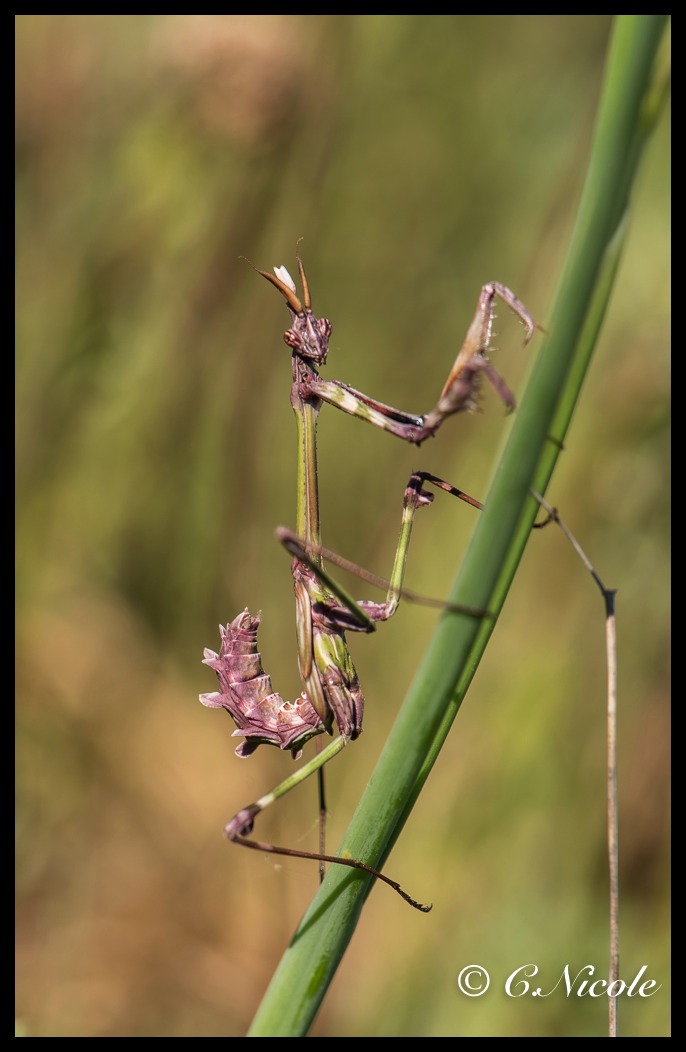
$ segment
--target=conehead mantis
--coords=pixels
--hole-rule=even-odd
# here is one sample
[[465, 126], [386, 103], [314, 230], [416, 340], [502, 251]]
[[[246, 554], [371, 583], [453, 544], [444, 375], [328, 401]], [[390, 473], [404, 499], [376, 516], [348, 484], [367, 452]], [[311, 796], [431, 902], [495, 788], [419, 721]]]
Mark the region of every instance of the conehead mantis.
[[[296, 417], [298, 440], [298, 476], [296, 532], [280, 526], [275, 534], [293, 557], [291, 568], [295, 590], [298, 663], [303, 689], [296, 701], [287, 701], [272, 689], [270, 677], [264, 672], [256, 640], [261, 615], [252, 616], [247, 608], [226, 626], [220, 626], [221, 652], [205, 649], [204, 663], [215, 670], [221, 690], [199, 696], [203, 705], [227, 710], [237, 725], [233, 735], [245, 738], [235, 751], [240, 758], [250, 756], [260, 745], [269, 744], [290, 750], [296, 760], [308, 740], [323, 733], [339, 733], [336, 739], [272, 791], [238, 812], [224, 830], [231, 841], [261, 851], [334, 863], [365, 870], [392, 887], [413, 906], [426, 912], [431, 908], [414, 900], [393, 880], [359, 860], [280, 847], [249, 839], [256, 815], [323, 766], [362, 731], [364, 699], [344, 634], [350, 631], [371, 632], [395, 613], [399, 601], [415, 511], [431, 503], [434, 495], [424, 487], [428, 483], [479, 509], [482, 505], [467, 494], [429, 472], [414, 472], [405, 488], [400, 535], [385, 602], [356, 601], [324, 570], [323, 557], [332, 557], [321, 544], [316, 441], [317, 415], [325, 402], [417, 446], [434, 434], [449, 416], [476, 408], [479, 381], [485, 375], [510, 412], [516, 403], [513, 394], [488, 361], [496, 296], [500, 298], [524, 325], [527, 344], [538, 326], [525, 307], [506, 286], [493, 281], [482, 288], [473, 320], [434, 408], [425, 415], [409, 414], [372, 398], [339, 381], [322, 379], [317, 369], [326, 363], [332, 326], [328, 319], [315, 317], [303, 264], [297, 256], [302, 296], [285, 267], [257, 271], [284, 296], [292, 321], [283, 338], [292, 351], [291, 403]], [[483, 617], [485, 612], [457, 608], [466, 615]]]

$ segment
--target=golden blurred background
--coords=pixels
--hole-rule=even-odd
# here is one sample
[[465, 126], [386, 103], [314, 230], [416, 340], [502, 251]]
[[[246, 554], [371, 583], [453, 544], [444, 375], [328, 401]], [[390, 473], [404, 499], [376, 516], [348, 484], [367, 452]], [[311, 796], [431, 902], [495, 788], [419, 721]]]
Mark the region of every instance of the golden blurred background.
[[[285, 303], [240, 257], [293, 269], [299, 237], [316, 310], [334, 323], [327, 374], [410, 412], [433, 406], [487, 280], [504, 281], [545, 325], [582, 187], [611, 25], [611, 16], [22, 15], [16, 18], [16, 176], [17, 432], [16, 1009], [19, 1034], [30, 1036], [242, 1036], [317, 882], [316, 864], [241, 851], [222, 838], [223, 823], [292, 770], [290, 757], [268, 749], [238, 761], [225, 715], [200, 707], [198, 693], [216, 689], [202, 649], [219, 647], [218, 627], [244, 608], [263, 611], [260, 648], [276, 689], [289, 698], [299, 693], [289, 559], [272, 537], [276, 524], [295, 524], [295, 449]], [[515, 967], [536, 962], [544, 988], [591, 963], [601, 978], [608, 968], [604, 626], [601, 597], [559, 529], [534, 534], [494, 636], [446, 747], [386, 867], [415, 897], [435, 902], [431, 915], [416, 914], [383, 885], [376, 886], [311, 1035], [601, 1036], [607, 1032], [607, 998], [507, 998], [502, 985]], [[666, 112], [648, 149], [635, 191], [631, 231], [606, 323], [549, 495], [609, 586], [618, 588], [621, 976], [630, 980], [643, 965], [662, 988], [652, 997], [619, 1001], [620, 1035], [669, 1034], [669, 505], [670, 131]], [[419, 451], [325, 405], [319, 423], [323, 543], [383, 576], [389, 574], [406, 480], [422, 467], [482, 498], [510, 423], [490, 388], [480, 414], [455, 419]], [[407, 604], [373, 637], [350, 640], [367, 701], [364, 734], [328, 770], [329, 848], [336, 850], [437, 619], [436, 611]], [[447, 595], [474, 522], [470, 510], [441, 497], [416, 523], [406, 585], [431, 597]], [[317, 838], [315, 785], [308, 783], [261, 818], [260, 838], [313, 850]], [[520, 394], [542, 339], [522, 351], [520, 327], [501, 308], [494, 365]], [[474, 962], [490, 969], [493, 987], [484, 998], [467, 999], [456, 990], [459, 969]], [[360, 597], [381, 598], [365, 585], [343, 578]]]

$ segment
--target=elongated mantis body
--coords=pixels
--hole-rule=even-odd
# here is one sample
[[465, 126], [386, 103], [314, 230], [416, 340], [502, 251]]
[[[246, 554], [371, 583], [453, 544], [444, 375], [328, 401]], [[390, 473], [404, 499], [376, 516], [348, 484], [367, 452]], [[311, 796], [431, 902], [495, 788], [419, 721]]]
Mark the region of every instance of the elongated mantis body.
[[[263, 743], [289, 750], [297, 760], [306, 742], [319, 734], [338, 732], [336, 740], [264, 797], [238, 812], [224, 829], [229, 840], [259, 850], [341, 864], [365, 870], [390, 885], [413, 906], [424, 911], [430, 909], [410, 897], [392, 880], [358, 860], [282, 848], [249, 839], [256, 815], [317, 770], [361, 733], [364, 699], [344, 634], [349, 631], [373, 632], [377, 623], [390, 619], [399, 603], [414, 514], [434, 499], [424, 486], [427, 482], [480, 509], [482, 505], [464, 492], [427, 472], [414, 472], [405, 489], [400, 537], [385, 602], [355, 601], [324, 570], [320, 528], [316, 438], [317, 416], [324, 401], [417, 446], [434, 434], [448, 416], [475, 408], [479, 380], [485, 374], [510, 412], [515, 406], [514, 396], [488, 360], [496, 296], [502, 299], [525, 326], [525, 344], [538, 326], [524, 306], [507, 287], [493, 281], [482, 288], [474, 318], [435, 406], [427, 415], [413, 415], [384, 404], [339, 381], [322, 379], [317, 369], [326, 362], [332, 326], [328, 319], [315, 317], [303, 264], [297, 257], [302, 299], [285, 267], [258, 272], [283, 294], [293, 322], [283, 337], [292, 352], [291, 404], [296, 417], [298, 437], [298, 480], [296, 532], [280, 527], [275, 534], [293, 556], [291, 567], [295, 590], [298, 662], [303, 691], [292, 703], [273, 691], [270, 678], [263, 669], [256, 639], [261, 615], [252, 616], [247, 608], [226, 626], [220, 626], [221, 652], [205, 649], [204, 663], [216, 671], [221, 690], [199, 696], [204, 706], [227, 709], [237, 726], [234, 735], [245, 738], [235, 751], [241, 757], [249, 756]], [[484, 616], [484, 611], [461, 610], [471, 616]]]

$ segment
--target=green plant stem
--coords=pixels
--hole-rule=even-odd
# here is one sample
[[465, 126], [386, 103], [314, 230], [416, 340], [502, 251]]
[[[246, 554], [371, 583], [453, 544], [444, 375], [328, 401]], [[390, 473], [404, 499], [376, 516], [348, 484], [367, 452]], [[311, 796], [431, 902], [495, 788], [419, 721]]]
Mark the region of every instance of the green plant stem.
[[[587, 177], [568, 254], [548, 328], [550, 334], [538, 356], [467, 553], [449, 601], [499, 613], [527, 541], [538, 505], [530, 495], [531, 486], [544, 493], [560, 452], [610, 296], [622, 245], [629, 194], [644, 144], [656, 118], [663, 87], [654, 77], [656, 59], [668, 16], [625, 16], [615, 18]], [[338, 851], [382, 868], [441, 747], [493, 629], [493, 623], [450, 611], [443, 615], [367, 788]], [[296, 931], [257, 1012], [248, 1036], [304, 1036], [310, 1027], [353, 932], [372, 882], [368, 875], [332, 866]]]

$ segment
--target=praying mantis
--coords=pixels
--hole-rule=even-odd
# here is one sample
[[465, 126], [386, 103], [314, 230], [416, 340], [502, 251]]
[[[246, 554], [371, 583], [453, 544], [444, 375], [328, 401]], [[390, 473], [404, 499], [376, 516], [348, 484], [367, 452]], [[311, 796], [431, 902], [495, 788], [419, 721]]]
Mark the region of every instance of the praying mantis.
[[[264, 672], [257, 643], [261, 612], [254, 616], [246, 609], [225, 626], [220, 626], [221, 645], [219, 653], [205, 648], [203, 663], [215, 670], [221, 690], [199, 695], [205, 707], [227, 709], [237, 726], [232, 735], [244, 738], [235, 751], [239, 757], [248, 757], [263, 743], [290, 750], [294, 759], [299, 759], [304, 745], [317, 735], [339, 733], [335, 740], [266, 795], [239, 811], [225, 827], [225, 834], [232, 842], [264, 852], [306, 858], [362, 869], [389, 885], [414, 907], [427, 913], [432, 907], [418, 902], [387, 876], [359, 860], [286, 848], [249, 839], [256, 818], [264, 809], [321, 768], [349, 742], [358, 738], [362, 728], [364, 699], [346, 639], [346, 632], [373, 632], [377, 624], [391, 618], [398, 607], [415, 512], [434, 500], [427, 483], [481, 510], [479, 501], [427, 471], [414, 471], [405, 489], [399, 538], [385, 602], [356, 601], [324, 570], [324, 556], [347, 569], [355, 568], [321, 546], [316, 437], [317, 416], [325, 402], [417, 446], [436, 433], [447, 417], [476, 408], [479, 383], [484, 375], [510, 412], [515, 408], [514, 396], [488, 360], [496, 298], [500, 298], [525, 326], [525, 346], [539, 326], [510, 289], [495, 281], [483, 286], [473, 320], [434, 408], [426, 415], [409, 414], [378, 401], [340, 381], [323, 379], [317, 370], [326, 363], [332, 327], [329, 319], [315, 316], [303, 263], [296, 255], [302, 295], [285, 267], [275, 267], [273, 273], [253, 268], [284, 296], [292, 321], [283, 338], [292, 353], [291, 404], [295, 414], [298, 439], [298, 474], [296, 531], [279, 526], [275, 535], [293, 557], [291, 568], [295, 592], [298, 665], [303, 689], [296, 701], [287, 701], [272, 689], [270, 677]], [[459, 607], [462, 613], [483, 618], [485, 612]]]

